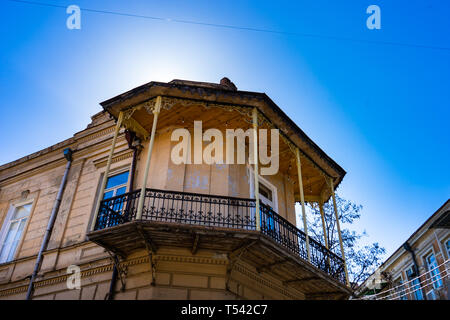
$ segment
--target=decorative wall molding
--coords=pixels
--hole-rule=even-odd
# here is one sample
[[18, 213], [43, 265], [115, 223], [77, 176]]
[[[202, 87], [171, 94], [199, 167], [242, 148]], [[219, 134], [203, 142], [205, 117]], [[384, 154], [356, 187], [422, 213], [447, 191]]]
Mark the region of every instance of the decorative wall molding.
[[76, 140], [79, 144], [84, 143], [93, 140], [102, 136], [110, 134], [114, 132], [115, 128], [114, 123], [113, 125], [109, 127], [90, 134], [86, 136], [81, 137]]
[[[116, 163], [121, 161], [132, 157], [133, 152], [134, 151], [130, 149], [126, 149], [120, 151], [113, 155], [112, 162], [112, 163]], [[106, 166], [107, 160], [108, 160], [108, 156], [107, 155], [100, 158], [93, 160], [93, 162], [96, 168], [100, 168]]]
[[[235, 266], [233, 271], [236, 272], [236, 271], [240, 273], [244, 276], [254, 281], [260, 286], [261, 290], [264, 290], [264, 287], [267, 287], [281, 293], [285, 296], [294, 300], [299, 298], [291, 293], [283, 287], [268, 279], [263, 277], [257, 273], [252, 271], [247, 267], [238, 262]], [[238, 280], [231, 278], [235, 281], [239, 281]]]
[[[197, 263], [219, 265], [226, 265], [229, 261], [225, 259], [217, 259], [204, 257], [169, 255], [159, 255], [155, 255], [155, 260], [185, 263]], [[89, 268], [89, 262], [86, 264], [88, 268], [83, 271], [83, 266], [80, 266], [82, 270], [81, 273], [81, 278], [89, 277], [98, 274], [108, 272], [112, 272], [113, 265], [109, 259], [107, 259], [104, 265]], [[36, 281], [34, 285], [35, 288], [43, 287], [58, 284], [67, 281], [67, 278], [71, 275], [64, 274], [63, 274], [49, 278]], [[28, 283], [16, 287], [0, 290], [0, 297], [22, 293], [26, 292], [28, 287]], [[122, 268], [146, 263], [149, 263], [149, 256], [142, 256], [121, 262], [120, 265]], [[65, 269], [61, 269], [56, 272], [62, 273]], [[22, 284], [25, 280], [21, 280]]]

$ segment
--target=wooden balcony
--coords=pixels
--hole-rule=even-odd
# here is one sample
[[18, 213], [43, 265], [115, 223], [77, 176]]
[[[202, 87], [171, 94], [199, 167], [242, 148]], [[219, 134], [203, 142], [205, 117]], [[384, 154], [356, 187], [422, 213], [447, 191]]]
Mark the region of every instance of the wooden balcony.
[[146, 246], [156, 251], [159, 246], [186, 247], [194, 252], [199, 248], [218, 251], [230, 254], [245, 249], [245, 253], [239, 257], [247, 263], [255, 267], [258, 272], [270, 272], [286, 285], [294, 286], [312, 298], [322, 295], [329, 297], [335, 295], [338, 299], [349, 295], [350, 290], [345, 284], [344, 261], [313, 238], [309, 238], [311, 261], [307, 259], [306, 237], [304, 233], [265, 205], [260, 204], [260, 214], [261, 222], [260, 231], [256, 231], [255, 200], [239, 198], [150, 189], [145, 189], [143, 214], [141, 220], [136, 220], [136, 213], [141, 189], [102, 201], [94, 230], [88, 234], [90, 240], [123, 257]]

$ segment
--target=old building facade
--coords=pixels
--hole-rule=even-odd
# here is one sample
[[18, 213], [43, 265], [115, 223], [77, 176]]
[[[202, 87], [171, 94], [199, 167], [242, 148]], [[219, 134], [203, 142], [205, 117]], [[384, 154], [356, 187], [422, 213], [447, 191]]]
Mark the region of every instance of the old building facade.
[[[261, 93], [240, 91], [225, 77], [220, 84], [175, 80], [168, 83], [151, 82], [102, 103], [103, 111], [94, 115], [86, 129], [60, 143], [0, 167], [0, 299], [324, 299], [343, 299], [350, 295], [343, 251], [336, 254], [329, 251], [325, 243], [296, 228], [295, 202], [303, 204], [302, 214], [305, 219], [304, 203], [333, 201], [335, 189], [343, 179], [345, 171], [329, 157], [294, 124], [269, 97]], [[213, 129], [227, 137], [227, 129], [241, 129], [247, 133], [245, 163], [222, 163], [188, 162], [174, 164], [174, 129], [182, 129], [191, 134], [192, 159], [196, 157], [195, 121], [201, 121], [203, 131]], [[263, 163], [255, 141], [262, 141], [261, 129], [275, 129], [279, 129], [279, 168], [275, 174], [263, 175], [260, 170], [268, 165]], [[206, 150], [208, 143], [200, 141], [200, 150]], [[254, 165], [250, 160], [250, 155], [259, 160]], [[274, 144], [269, 138], [269, 149]], [[77, 275], [81, 286], [76, 286]]]
[[449, 300], [449, 282], [448, 273], [450, 266], [450, 198], [420, 227], [408, 238], [406, 242], [391, 255], [360, 287], [357, 292], [363, 299], [402, 300]]

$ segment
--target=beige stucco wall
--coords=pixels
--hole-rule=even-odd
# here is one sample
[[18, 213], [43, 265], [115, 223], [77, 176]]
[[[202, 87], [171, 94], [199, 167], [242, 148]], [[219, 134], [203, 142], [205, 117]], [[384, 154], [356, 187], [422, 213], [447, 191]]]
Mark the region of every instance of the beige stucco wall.
[[[149, 257], [145, 251], [136, 252], [121, 263], [121, 267], [126, 273], [123, 278], [125, 285], [125, 290], [121, 291], [122, 285], [121, 280], [117, 281], [115, 299], [217, 299], [300, 299], [304, 297], [300, 292], [285, 286], [278, 280], [266, 274], [260, 274], [250, 266], [241, 262], [235, 265], [231, 273], [227, 288], [227, 272], [229, 265], [227, 258], [210, 251], [200, 250], [193, 256], [189, 250], [170, 248], [161, 248], [153, 258], [156, 270], [155, 277], [155, 284], [151, 286], [152, 278]], [[105, 299], [109, 289], [112, 267], [108, 258], [98, 255], [87, 263], [87, 259], [78, 259], [81, 269], [81, 288], [69, 290], [66, 284], [67, 276], [62, 269], [49, 272], [44, 280], [37, 284], [34, 299], [92, 299], [101, 300]], [[0, 299], [25, 299], [25, 282], [21, 282], [23, 286], [0, 291]], [[71, 248], [66, 250], [73, 253], [84, 249]]]
[[[247, 165], [241, 164], [217, 164], [213, 165], [201, 164], [181, 164], [177, 165], [172, 162], [170, 158], [170, 154], [173, 146], [177, 143], [170, 140], [171, 134], [171, 128], [166, 129], [162, 128], [159, 132], [155, 140], [154, 149], [150, 166], [150, 171], [147, 187], [152, 188], [196, 193], [237, 197], [246, 198], [250, 197], [250, 182], [249, 170], [253, 169]], [[278, 213], [295, 225], [295, 211], [294, 188], [293, 182], [289, 177], [279, 171], [276, 175], [266, 176], [262, 176], [277, 188], [278, 209]], [[141, 188], [142, 174], [144, 172], [145, 160], [148, 149], [148, 140], [139, 156], [139, 162], [136, 174], [136, 182], [137, 188]]]
[[[35, 155], [0, 170], [0, 222], [3, 226], [9, 207], [18, 201], [33, 199], [33, 207], [14, 261], [0, 265], [0, 299], [23, 298], [36, 259], [63, 174], [66, 163], [61, 152], [67, 146], [74, 150], [73, 162], [60, 208], [41, 270], [35, 294], [36, 298], [57, 299], [104, 299], [111, 276], [112, 264], [104, 249], [86, 240], [86, 234], [91, 220], [95, 197], [101, 176], [104, 171], [113, 132], [114, 123], [105, 115], [96, 115], [90, 126], [59, 146], [45, 153]], [[192, 299], [240, 297], [249, 298], [300, 298], [302, 293], [287, 290], [275, 279], [269, 279], [244, 266], [239, 267], [242, 272], [237, 271], [236, 280], [230, 283], [230, 288], [235, 288], [233, 294], [223, 289], [227, 263], [210, 257], [215, 254], [210, 252], [199, 253], [194, 257], [188, 252], [166, 252], [160, 251], [155, 288], [148, 285], [148, 257], [142, 252], [131, 258], [127, 278], [126, 292], [117, 294], [117, 299], [172, 298], [188, 298]], [[250, 196], [248, 171], [246, 165], [174, 165], [170, 160], [170, 150], [174, 143], [170, 141], [171, 130], [162, 128], [156, 138], [147, 187], [246, 198]], [[295, 225], [295, 217], [293, 185], [285, 175], [265, 176], [278, 190], [278, 213]], [[110, 172], [130, 167], [131, 153], [122, 133], [118, 140]], [[81, 290], [65, 290], [66, 268], [72, 264], [81, 265], [84, 273]], [[143, 150], [139, 154], [134, 188], [140, 188], [149, 144], [145, 141]], [[182, 262], [173, 262], [166, 255], [180, 255]], [[199, 262], [202, 255], [206, 255], [208, 262]], [[185, 262], [193, 258], [195, 262]]]

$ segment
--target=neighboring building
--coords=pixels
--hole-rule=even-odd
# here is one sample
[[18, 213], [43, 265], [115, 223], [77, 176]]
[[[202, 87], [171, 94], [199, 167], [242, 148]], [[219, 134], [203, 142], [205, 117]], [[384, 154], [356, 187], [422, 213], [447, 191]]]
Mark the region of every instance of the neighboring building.
[[[102, 103], [103, 111], [93, 116], [88, 127], [65, 141], [0, 167], [0, 299], [118, 299], [346, 299], [351, 293], [346, 277], [345, 257], [332, 253], [323, 245], [295, 227], [295, 202], [333, 202], [335, 189], [343, 179], [345, 171], [321, 150], [269, 97], [262, 93], [240, 91], [225, 77], [219, 84], [174, 80], [168, 83], [150, 82]], [[176, 164], [171, 159], [172, 150], [179, 142], [171, 139], [174, 129], [185, 128], [191, 133], [194, 150], [198, 143], [193, 127], [196, 120], [202, 120], [203, 131], [214, 128], [219, 132], [241, 128], [255, 134], [255, 128], [279, 128], [279, 170], [275, 175], [255, 176], [255, 166], [246, 161], [242, 164]], [[248, 147], [252, 134], [244, 142], [248, 149], [245, 154], [255, 156], [256, 148]], [[77, 289], [77, 266], [81, 272], [81, 287]]]
[[360, 287], [356, 292], [361, 298], [368, 299], [411, 300], [449, 300], [449, 280], [448, 273], [450, 269], [450, 198], [417, 230], [408, 238], [406, 242], [391, 255]]

